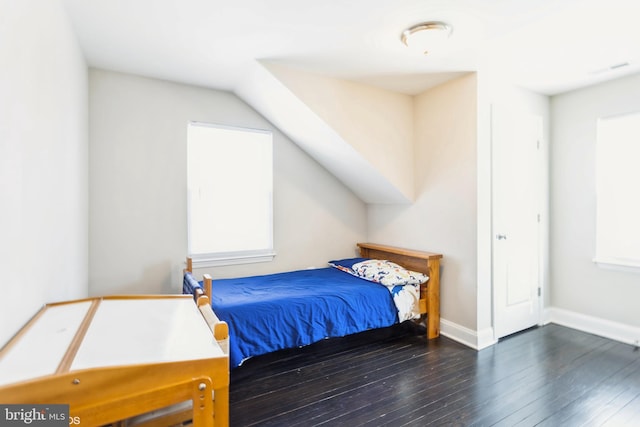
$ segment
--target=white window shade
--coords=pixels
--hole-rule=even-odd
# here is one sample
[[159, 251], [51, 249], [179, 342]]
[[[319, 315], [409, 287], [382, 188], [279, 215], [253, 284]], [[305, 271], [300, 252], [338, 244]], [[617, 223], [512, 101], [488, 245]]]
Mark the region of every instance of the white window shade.
[[215, 265], [270, 260], [273, 256], [272, 207], [272, 184], [273, 180], [272, 155], [272, 134], [268, 131], [227, 127], [193, 122], [188, 125], [188, 247], [196, 265], [208, 264]]
[[630, 114], [603, 118], [598, 121], [596, 160], [597, 192], [597, 207], [596, 262], [606, 264], [640, 267], [640, 192], [638, 188], [640, 181], [640, 113]]

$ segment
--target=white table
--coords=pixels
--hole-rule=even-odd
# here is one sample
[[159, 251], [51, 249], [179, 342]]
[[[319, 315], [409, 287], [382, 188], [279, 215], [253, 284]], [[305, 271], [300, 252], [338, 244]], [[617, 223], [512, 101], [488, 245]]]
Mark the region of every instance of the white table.
[[194, 426], [228, 426], [228, 397], [229, 375], [228, 358], [214, 339], [212, 332], [190, 296], [128, 296], [95, 298], [46, 305], [0, 352], [0, 401], [4, 404], [70, 404], [70, 416], [86, 426], [107, 424], [188, 400], [192, 401]]

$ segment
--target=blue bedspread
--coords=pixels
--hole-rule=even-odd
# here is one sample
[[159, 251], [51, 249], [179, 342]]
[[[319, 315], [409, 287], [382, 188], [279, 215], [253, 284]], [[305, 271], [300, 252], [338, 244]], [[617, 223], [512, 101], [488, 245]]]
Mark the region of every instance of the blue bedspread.
[[[282, 349], [307, 345], [328, 337], [338, 337], [374, 328], [390, 326], [398, 321], [397, 311], [390, 293], [384, 286], [355, 277], [334, 268], [304, 270], [252, 277], [213, 280], [212, 307], [218, 317], [228, 323], [230, 338], [230, 365], [235, 368], [248, 358]], [[189, 290], [185, 280], [185, 293]]]

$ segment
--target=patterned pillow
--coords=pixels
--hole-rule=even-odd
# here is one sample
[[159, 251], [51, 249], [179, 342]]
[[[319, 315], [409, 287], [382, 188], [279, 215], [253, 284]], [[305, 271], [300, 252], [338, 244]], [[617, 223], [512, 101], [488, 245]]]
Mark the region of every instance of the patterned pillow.
[[388, 286], [417, 285], [427, 282], [429, 277], [422, 273], [408, 270], [397, 264], [387, 260], [376, 260], [372, 259], [357, 263], [352, 266], [353, 270], [359, 277]]

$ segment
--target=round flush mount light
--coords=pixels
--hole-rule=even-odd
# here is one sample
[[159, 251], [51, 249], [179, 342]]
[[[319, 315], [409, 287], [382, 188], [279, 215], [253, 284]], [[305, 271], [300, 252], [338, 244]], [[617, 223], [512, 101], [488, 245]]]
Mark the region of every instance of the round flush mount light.
[[452, 27], [444, 22], [438, 21], [430, 21], [415, 25], [402, 32], [401, 39], [402, 43], [410, 48], [418, 50], [426, 55], [441, 46], [450, 36], [452, 32]]

